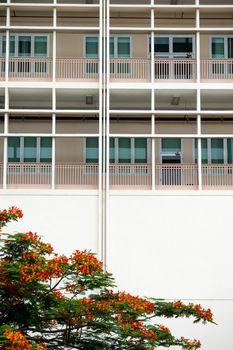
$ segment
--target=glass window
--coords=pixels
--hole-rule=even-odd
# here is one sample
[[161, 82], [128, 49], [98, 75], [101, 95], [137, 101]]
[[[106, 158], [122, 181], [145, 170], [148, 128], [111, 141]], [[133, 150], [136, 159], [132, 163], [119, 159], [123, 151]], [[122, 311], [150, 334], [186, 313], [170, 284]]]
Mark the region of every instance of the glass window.
[[[161, 53], [166, 52], [164, 53], [169, 53], [169, 38], [167, 37], [155, 37], [155, 42], [154, 49], [155, 53]], [[150, 46], [151, 44], [151, 38], [150, 40]], [[151, 51], [151, 46], [150, 48], [150, 53]]]
[[130, 37], [118, 37], [117, 40], [117, 47], [118, 57], [121, 58], [125, 58], [130, 57]]
[[173, 52], [176, 53], [192, 53], [193, 51], [192, 42], [192, 38], [188, 37], [174, 37], [173, 40]]
[[135, 163], [147, 163], [147, 140], [144, 138], [135, 138], [134, 143], [135, 148], [135, 152], [134, 157]]
[[228, 51], [228, 58], [233, 58], [233, 38], [229, 38], [227, 39]]
[[224, 38], [222, 37], [215, 37], [217, 38], [212, 38], [212, 58], [223, 58], [225, 57], [224, 46]]
[[233, 139], [231, 138], [232, 139], [227, 139], [227, 154], [228, 162], [229, 164], [233, 164]]
[[224, 163], [224, 154], [223, 143], [223, 139], [219, 139], [215, 138], [217, 139], [211, 139], [211, 163], [213, 164]]
[[[208, 162], [208, 158], [207, 143], [207, 139], [202, 139], [201, 142], [201, 146], [202, 162], [203, 164], [207, 164]], [[197, 164], [197, 153], [198, 155], [197, 146], [197, 141], [195, 138], [195, 161]]]
[[131, 161], [131, 139], [129, 138], [119, 138], [118, 143], [118, 162], [121, 163], [130, 163]]
[[40, 162], [52, 162], [52, 139], [48, 137], [42, 137], [40, 140]]
[[110, 37], [110, 57], [114, 57], [115, 55], [115, 48], [114, 41], [114, 37]]
[[24, 140], [24, 162], [36, 162], [37, 158], [37, 141], [36, 137], [25, 137]]
[[167, 153], [174, 153], [181, 152], [181, 139], [179, 138], [163, 138], [162, 141], [162, 152]]
[[98, 163], [98, 138], [94, 137], [91, 137], [86, 139], [86, 163]]
[[19, 36], [18, 39], [18, 55], [21, 56], [31, 56], [31, 43], [32, 39], [31, 36]]
[[34, 56], [39, 57], [46, 57], [47, 55], [47, 37], [45, 36], [35, 36], [34, 41]]
[[98, 37], [86, 37], [86, 42], [85, 46], [86, 56], [88, 58], [98, 58]]
[[115, 140], [114, 138], [110, 138], [110, 153], [109, 155], [110, 163], [115, 163]]
[[9, 137], [8, 140], [8, 162], [20, 162], [20, 137]]
[[[14, 56], [15, 54], [15, 36], [12, 36], [11, 34], [10, 39], [10, 56]], [[5, 56], [6, 54], [6, 36], [4, 36], [6, 35], [2, 36], [2, 56]]]

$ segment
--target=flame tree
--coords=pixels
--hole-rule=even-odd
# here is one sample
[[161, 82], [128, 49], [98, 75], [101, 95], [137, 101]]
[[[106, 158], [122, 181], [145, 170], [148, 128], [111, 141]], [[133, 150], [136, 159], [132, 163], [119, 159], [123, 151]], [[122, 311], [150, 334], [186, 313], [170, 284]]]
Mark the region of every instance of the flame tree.
[[[0, 252], [0, 349], [5, 350], [36, 350], [55, 349], [104, 350], [151, 350], [159, 346], [169, 347], [176, 345], [184, 349], [198, 349], [201, 345], [198, 340], [190, 340], [183, 337], [179, 339], [173, 336], [169, 329], [163, 325], [156, 323], [156, 318], [163, 316], [168, 318], [177, 317], [193, 317], [195, 322], [213, 322], [213, 317], [210, 309], [203, 309], [201, 305], [190, 304], [186, 305], [180, 301], [168, 302], [156, 299], [146, 299], [123, 292], [115, 291], [112, 275], [104, 271], [101, 263], [92, 252], [76, 250], [70, 257], [56, 254], [50, 244], [44, 243], [36, 233], [28, 232], [13, 234], [2, 234]], [[22, 211], [14, 206], [6, 210], [0, 211], [0, 230], [10, 221], [17, 220], [23, 216]]]

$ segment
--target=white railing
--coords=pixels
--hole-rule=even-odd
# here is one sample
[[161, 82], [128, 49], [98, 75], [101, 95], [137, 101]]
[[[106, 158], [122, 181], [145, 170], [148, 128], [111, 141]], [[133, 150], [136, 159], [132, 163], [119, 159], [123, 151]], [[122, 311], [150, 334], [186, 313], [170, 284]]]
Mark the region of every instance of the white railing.
[[109, 172], [110, 174], [110, 186], [113, 187], [123, 187], [121, 188], [128, 187], [151, 187], [151, 165], [149, 164], [112, 164], [111, 163]]
[[96, 164], [57, 164], [56, 167], [55, 185], [59, 187], [65, 186], [69, 186], [94, 187], [94, 188], [98, 186], [98, 165]]
[[[52, 182], [52, 167], [51, 163], [8, 163], [7, 168], [7, 187], [15, 188], [19, 187], [40, 188], [40, 187], [51, 188]], [[198, 171], [197, 164], [155, 164], [155, 189], [189, 189], [191, 190], [198, 189]], [[127, 188], [152, 189], [152, 168], [151, 164], [110, 164], [109, 175], [110, 188], [127, 189]], [[55, 169], [55, 188], [62, 188], [68, 187], [73, 188], [77, 187], [84, 188], [98, 188], [98, 164], [56, 164]], [[208, 164], [202, 164], [202, 179], [203, 189], [233, 189], [233, 165]], [[1, 162], [0, 167], [0, 187], [2, 187], [3, 181], [3, 166]]]
[[197, 175], [198, 173], [196, 164], [156, 164], [155, 169], [156, 167], [155, 175], [156, 183], [156, 187], [162, 188], [165, 187], [170, 188], [178, 187], [182, 187], [186, 189], [192, 189], [197, 188], [198, 183], [198, 179]]
[[201, 60], [201, 79], [204, 80], [228, 80], [233, 79], [233, 60], [231, 59], [211, 59], [207, 60]]
[[5, 59], [4, 57], [0, 57], [0, 80], [4, 80], [5, 76]]
[[202, 165], [202, 178], [203, 188], [219, 188], [221, 189], [222, 187], [229, 188], [233, 188], [233, 165], [216, 165], [210, 164], [212, 165]]
[[19, 164], [15, 163], [8, 163], [7, 168], [7, 185], [18, 186], [31, 186], [40, 185], [38, 186], [44, 185], [49, 186], [51, 183], [51, 164], [41, 163], [36, 164], [34, 163], [23, 163]]
[[50, 58], [28, 57], [10, 57], [9, 60], [9, 79], [15, 80], [19, 80], [23, 79], [28, 80], [32, 79], [39, 80], [50, 80], [52, 77], [52, 59]]
[[164, 59], [156, 58], [155, 61], [155, 80], [195, 80], [196, 78], [196, 60], [192, 59]]
[[98, 59], [84, 58], [57, 58], [56, 63], [56, 79], [61, 80], [87, 80], [85, 79], [93, 80], [97, 80], [99, 75], [99, 61]]
[[150, 59], [138, 58], [139, 59], [131, 58], [115, 58], [110, 60], [110, 79], [115, 80], [121, 79], [136, 80], [142, 80], [149, 81], [151, 77], [150, 75], [151, 67], [150, 63]]

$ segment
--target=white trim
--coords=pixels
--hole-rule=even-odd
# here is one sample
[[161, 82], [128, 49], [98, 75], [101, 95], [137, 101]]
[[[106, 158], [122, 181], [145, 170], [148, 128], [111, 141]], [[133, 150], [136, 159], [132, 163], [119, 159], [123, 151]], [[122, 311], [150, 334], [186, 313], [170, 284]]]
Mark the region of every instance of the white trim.
[[231, 35], [210, 35], [209, 38], [209, 57], [212, 58], [212, 39], [215, 38], [223, 38], [224, 40], [224, 55], [223, 59], [226, 58], [228, 58], [228, 45], [227, 40], [229, 39], [233, 39], [233, 34]]
[[[10, 56], [10, 44], [9, 47], [9, 56], [12, 57], [25, 57], [23, 56], [19, 56], [18, 48], [19, 42], [19, 37], [24, 36], [31, 37], [31, 54], [27, 57], [49, 57], [49, 39], [51, 35], [52, 34], [48, 34], [40, 33], [41, 34], [35, 33], [12, 33], [14, 32], [10, 33], [10, 37], [15, 37], [15, 52], [13, 56]], [[42, 37], [40, 36], [46, 37], [47, 43], [47, 55], [45, 56], [35, 56], [35, 51], [34, 53], [35, 47], [35, 37]], [[0, 41], [1, 45], [0, 46], [0, 50], [1, 56], [3, 56], [2, 47], [3, 41], [3, 37], [6, 36], [5, 34], [1, 33], [0, 36]]]
[[[117, 58], [119, 57], [118, 48], [118, 40], [119, 38], [123, 38], [125, 37], [131, 39], [129, 40], [130, 44], [130, 53], [129, 58], [133, 57], [132, 56], [133, 48], [133, 44], [132, 35], [122, 34], [111, 34], [109, 38], [109, 48], [110, 46], [110, 41], [112, 37], [114, 40], [114, 56], [110, 58]], [[109, 56], [110, 54], [110, 48], [109, 50]]]

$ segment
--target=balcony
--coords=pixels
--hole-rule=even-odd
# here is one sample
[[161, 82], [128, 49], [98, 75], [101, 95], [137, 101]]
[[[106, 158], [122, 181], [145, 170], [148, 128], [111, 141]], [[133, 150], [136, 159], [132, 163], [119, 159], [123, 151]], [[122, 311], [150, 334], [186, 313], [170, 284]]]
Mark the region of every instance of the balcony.
[[[197, 164], [156, 164], [153, 170], [151, 164], [111, 164], [109, 170], [109, 175], [110, 189], [117, 189], [121, 190], [128, 189], [151, 190], [153, 181], [156, 190], [198, 190], [198, 169]], [[9, 163], [7, 166], [7, 188], [28, 188], [49, 189], [52, 185], [52, 167], [51, 163], [22, 163]], [[69, 164], [55, 164], [54, 184], [57, 189], [98, 189], [98, 164]], [[203, 164], [201, 169], [203, 190], [233, 190], [233, 165], [223, 164]], [[0, 183], [3, 184], [3, 165], [0, 163]]]
[[[9, 62], [9, 80], [51, 81], [53, 76], [52, 67], [52, 58], [10, 57]], [[99, 73], [99, 60], [87, 58], [56, 58], [56, 81], [98, 81]], [[155, 60], [154, 71], [154, 81], [180, 81], [195, 82], [197, 75], [197, 64], [195, 59], [162, 59], [160, 58]], [[115, 82], [120, 81], [133, 81], [150, 82], [151, 78], [151, 61], [147, 58], [127, 58], [121, 59], [117, 58], [110, 61], [110, 79]], [[209, 59], [207, 60], [201, 60], [201, 81], [223, 81], [228, 82], [233, 79], [233, 59]], [[2, 56], [0, 59], [0, 80], [5, 80], [5, 60]]]
[[[156, 58], [154, 66], [154, 81], [180, 81], [195, 82], [197, 78], [197, 63], [195, 59], [168, 59]], [[110, 77], [112, 81], [122, 80], [137, 81], [137, 80], [150, 82], [151, 78], [151, 63], [150, 59], [140, 58], [135, 59], [111, 59], [110, 66]], [[207, 60], [201, 60], [200, 65], [201, 69], [200, 76], [202, 81], [223, 81], [227, 82], [233, 79], [233, 59], [209, 59]]]
[[[53, 75], [53, 71], [52, 64], [53, 66], [52, 58], [18, 57], [9, 57], [9, 80], [16, 81], [52, 81]], [[98, 81], [99, 73], [99, 59], [79, 58], [56, 58], [56, 81]], [[5, 80], [5, 58], [1, 57], [0, 60], [0, 80]]]
[[[9, 57], [9, 80], [16, 81], [52, 81], [53, 75], [53, 65], [52, 58], [18, 57]], [[93, 82], [98, 81], [99, 75], [99, 60], [92, 58], [56, 58], [56, 81], [88, 81]], [[154, 81], [167, 81], [171, 82], [176, 81], [191, 82], [195, 82], [197, 77], [197, 64], [195, 59], [168, 59], [156, 58], [154, 66]], [[130, 81], [151, 82], [151, 60], [147, 58], [115, 58], [110, 60], [110, 80], [115, 82]], [[207, 59], [200, 62], [200, 77], [203, 82], [213, 81], [230, 82], [233, 78], [233, 59]], [[5, 80], [5, 58], [0, 57], [0, 80]]]

